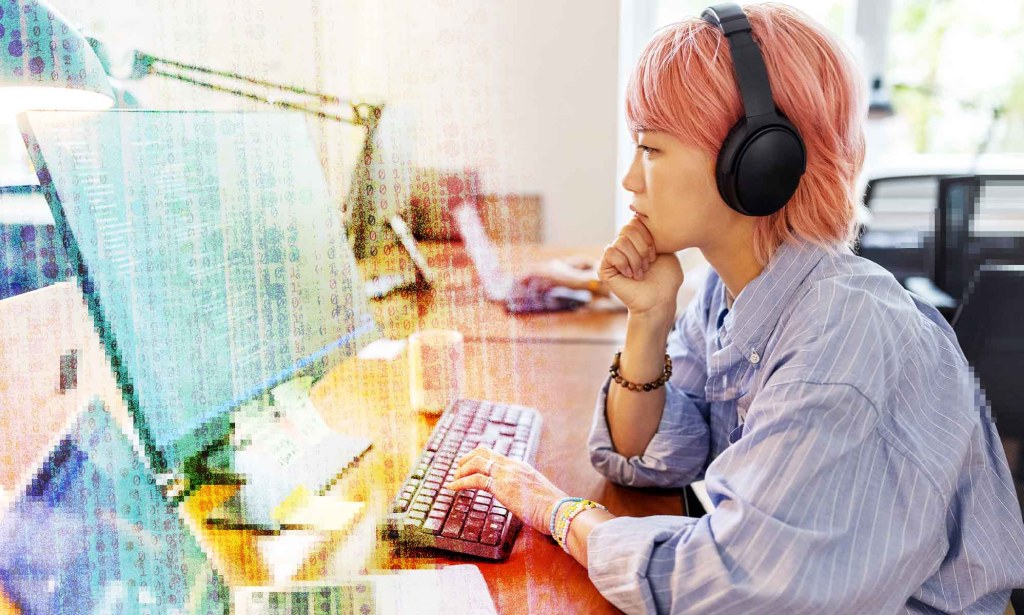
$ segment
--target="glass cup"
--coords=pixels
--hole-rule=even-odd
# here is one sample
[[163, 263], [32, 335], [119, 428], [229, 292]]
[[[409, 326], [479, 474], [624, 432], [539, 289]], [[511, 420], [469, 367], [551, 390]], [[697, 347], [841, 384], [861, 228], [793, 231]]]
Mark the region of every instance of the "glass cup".
[[409, 338], [408, 351], [411, 407], [416, 411], [428, 414], [441, 414], [452, 406], [460, 397], [464, 370], [464, 342], [462, 333], [452, 330], [431, 329], [414, 332]]

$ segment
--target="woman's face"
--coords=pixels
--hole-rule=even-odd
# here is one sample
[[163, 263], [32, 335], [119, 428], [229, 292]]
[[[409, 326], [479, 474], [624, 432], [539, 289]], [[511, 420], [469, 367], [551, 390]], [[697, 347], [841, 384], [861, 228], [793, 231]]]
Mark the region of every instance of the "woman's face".
[[654, 238], [657, 253], [669, 253], [690, 247], [707, 248], [742, 223], [743, 216], [728, 207], [718, 193], [714, 176], [715, 160], [702, 150], [685, 144], [667, 133], [655, 131], [637, 132], [637, 145], [631, 165], [622, 182], [623, 187], [634, 195], [631, 209], [637, 213]]

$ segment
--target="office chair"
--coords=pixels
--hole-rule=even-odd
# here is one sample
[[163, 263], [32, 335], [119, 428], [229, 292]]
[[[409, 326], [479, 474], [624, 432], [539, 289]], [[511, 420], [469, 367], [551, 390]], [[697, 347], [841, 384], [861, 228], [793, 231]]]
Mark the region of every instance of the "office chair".
[[1024, 265], [987, 265], [980, 266], [969, 285], [964, 302], [957, 311], [953, 321], [953, 327], [961, 347], [984, 391], [991, 407], [1001, 436], [1008, 437], [1024, 437], [1024, 375], [1024, 321], [1019, 314], [1024, 301]]
[[[955, 314], [953, 327], [963, 351], [984, 391], [1006, 451], [1021, 451], [1019, 447], [1006, 445], [1011, 441], [1024, 439], [1024, 367], [1024, 320], [1020, 316], [1020, 309], [1024, 302], [1024, 265], [983, 265], [977, 271], [968, 285], [964, 301]], [[1019, 453], [1008, 460], [1020, 503], [1024, 501], [1024, 460]], [[1014, 590], [1012, 602], [1019, 609], [1024, 609], [1024, 591]]]
[[952, 319], [963, 296], [968, 279], [973, 272], [968, 254], [971, 244], [971, 231], [977, 200], [980, 192], [981, 178], [977, 176], [940, 177], [935, 217], [934, 263], [931, 277], [913, 276], [903, 281], [905, 287], [923, 298], [938, 309], [948, 321]]

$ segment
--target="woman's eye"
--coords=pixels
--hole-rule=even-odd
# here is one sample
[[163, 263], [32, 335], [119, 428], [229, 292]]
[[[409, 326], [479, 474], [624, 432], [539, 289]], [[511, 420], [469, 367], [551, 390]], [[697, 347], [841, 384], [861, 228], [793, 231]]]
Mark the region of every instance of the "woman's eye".
[[648, 146], [644, 145], [637, 145], [637, 148], [643, 151], [643, 153], [648, 155], [655, 152], [656, 150]]

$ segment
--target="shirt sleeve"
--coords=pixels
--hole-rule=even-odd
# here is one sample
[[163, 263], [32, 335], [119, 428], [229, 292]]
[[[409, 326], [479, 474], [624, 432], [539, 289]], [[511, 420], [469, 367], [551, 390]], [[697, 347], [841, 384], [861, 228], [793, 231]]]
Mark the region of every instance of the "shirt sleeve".
[[705, 307], [707, 295], [707, 285], [705, 291], [692, 301], [669, 335], [667, 351], [673, 363], [673, 374], [666, 386], [665, 405], [657, 431], [642, 455], [626, 458], [614, 449], [605, 413], [610, 380], [606, 380], [599, 393], [589, 440], [590, 459], [594, 468], [613, 482], [630, 486], [681, 487], [701, 478], [707, 465], [710, 447], [709, 410], [703, 395], [707, 372], [704, 355], [706, 351], [703, 329], [707, 319]]
[[941, 497], [926, 477], [878, 432], [876, 410], [864, 396], [848, 385], [793, 383], [766, 387], [751, 406], [741, 439], [723, 452], [707, 470], [706, 486], [717, 508], [699, 519], [677, 517], [617, 518], [596, 526], [588, 538], [588, 565], [590, 578], [605, 597], [627, 613], [790, 612], [868, 613], [895, 612], [903, 608], [910, 596], [940, 565], [947, 546]]

